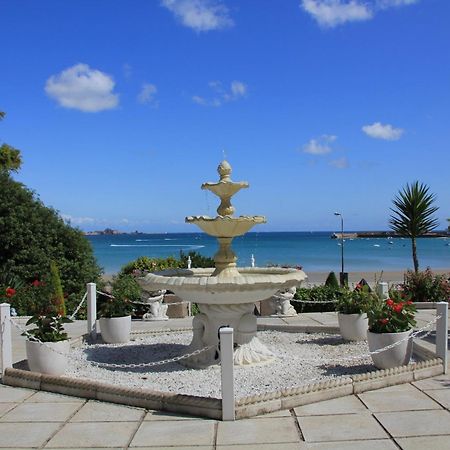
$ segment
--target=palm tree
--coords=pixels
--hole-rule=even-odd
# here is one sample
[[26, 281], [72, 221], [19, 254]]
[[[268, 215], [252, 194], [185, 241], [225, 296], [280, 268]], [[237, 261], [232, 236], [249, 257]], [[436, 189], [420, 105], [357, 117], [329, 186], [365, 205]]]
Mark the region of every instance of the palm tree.
[[438, 224], [438, 219], [431, 216], [440, 208], [432, 205], [436, 198], [435, 194], [429, 192], [429, 187], [425, 184], [414, 181], [411, 185], [407, 184], [399, 193], [393, 201], [394, 208], [390, 208], [392, 212], [389, 223], [392, 230], [403, 236], [410, 237], [412, 246], [412, 254], [415, 272], [417, 273], [419, 269], [419, 265], [417, 255], [416, 238], [435, 229]]

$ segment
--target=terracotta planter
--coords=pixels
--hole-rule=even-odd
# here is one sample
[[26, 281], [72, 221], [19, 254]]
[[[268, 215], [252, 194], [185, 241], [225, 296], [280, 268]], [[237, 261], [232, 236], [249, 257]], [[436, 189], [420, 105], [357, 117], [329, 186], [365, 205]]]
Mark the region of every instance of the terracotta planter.
[[125, 317], [107, 318], [100, 318], [99, 321], [100, 329], [102, 338], [105, 343], [124, 343], [128, 342], [130, 338], [131, 326], [131, 316], [123, 316]]
[[67, 367], [67, 357], [70, 347], [69, 339], [57, 342], [46, 342], [45, 345], [43, 343], [26, 340], [26, 351], [29, 369], [34, 372], [38, 372], [53, 375], [63, 375]]
[[[412, 339], [409, 339], [404, 341], [400, 344], [392, 348], [376, 354], [371, 355], [375, 366], [381, 369], [386, 369], [405, 365], [409, 363], [412, 353], [413, 344]], [[369, 331], [367, 333], [369, 349], [372, 352], [404, 339], [411, 334], [412, 330], [408, 330], [408, 331], [396, 333], [373, 333]]]
[[348, 314], [338, 313], [338, 321], [341, 335], [344, 340], [355, 341], [361, 341], [367, 339], [368, 324], [368, 319], [366, 314]]

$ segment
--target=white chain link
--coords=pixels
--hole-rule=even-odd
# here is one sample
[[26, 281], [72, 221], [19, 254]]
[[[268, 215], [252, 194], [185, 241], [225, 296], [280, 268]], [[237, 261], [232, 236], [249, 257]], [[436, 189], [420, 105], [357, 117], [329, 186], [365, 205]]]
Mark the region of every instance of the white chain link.
[[302, 303], [313, 304], [324, 304], [335, 303], [338, 301], [336, 300], [319, 301], [309, 300], [291, 299], [290, 302]]
[[74, 320], [74, 319], [76, 315], [77, 314], [84, 303], [87, 297], [87, 292], [86, 292], [83, 297], [82, 299], [78, 305], [75, 310], [69, 318], [70, 320]]
[[[162, 303], [169, 306], [173, 306], [183, 304], [189, 303], [190, 302], [182, 301], [183, 302], [166, 303]], [[101, 291], [96, 291], [97, 293], [113, 299], [115, 299], [116, 298], [112, 295]], [[131, 301], [131, 303], [141, 305], [149, 306], [152, 304], [150, 303], [135, 301]]]
[[[103, 363], [94, 361], [86, 360], [87, 363], [97, 367], [110, 368], [148, 368], [167, 364], [189, 358], [189, 357], [198, 355], [211, 349], [216, 347], [216, 345], [210, 345], [196, 350], [192, 352], [164, 360], [146, 363], [132, 364], [125, 364]], [[42, 341], [31, 334], [24, 328], [17, 323], [10, 317], [10, 320], [14, 326], [18, 329], [29, 339], [39, 343], [54, 352], [58, 354], [79, 362], [79, 359], [75, 358], [73, 355], [61, 352], [50, 346], [45, 342]], [[96, 348], [98, 345], [88, 346], [88, 348]]]

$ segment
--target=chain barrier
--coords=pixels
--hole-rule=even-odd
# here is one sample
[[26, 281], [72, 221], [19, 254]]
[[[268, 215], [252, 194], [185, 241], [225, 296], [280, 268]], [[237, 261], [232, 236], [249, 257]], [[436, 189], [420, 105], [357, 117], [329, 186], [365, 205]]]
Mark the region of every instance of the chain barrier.
[[292, 302], [310, 304], [324, 304], [337, 303], [337, 300], [316, 301], [310, 300], [291, 299], [290, 299], [289, 301]]
[[[183, 301], [181, 302], [167, 303], [163, 303], [170, 306], [172, 306], [179, 305], [188, 303], [190, 302]], [[101, 291], [96, 291], [97, 294], [103, 295], [110, 298], [114, 299], [116, 298], [112, 295]], [[141, 305], [149, 306], [152, 304], [147, 302], [132, 301], [131, 303]]]
[[83, 297], [82, 299], [72, 314], [69, 318], [70, 320], [74, 320], [74, 319], [76, 315], [77, 314], [84, 303], [87, 297], [87, 292], [86, 292]]
[[[159, 361], [155, 361], [147, 363], [129, 364], [124, 364], [104, 363], [85, 360], [88, 364], [102, 368], [112, 368], [123, 369], [128, 368], [132, 369], [137, 368], [148, 368], [163, 365], [182, 360], [198, 355], [216, 347], [215, 345], [209, 345], [195, 351], [171, 358]], [[80, 359], [73, 356], [73, 355], [61, 352], [48, 345], [48, 343], [42, 341], [31, 334], [24, 328], [17, 324], [14, 320], [10, 319], [13, 325], [24, 335], [30, 340], [37, 342], [56, 353], [74, 360], [80, 363]], [[98, 343], [97, 345], [90, 346], [87, 348], [93, 348], [98, 347]]]
[[306, 363], [323, 362], [332, 361], [343, 362], [357, 360], [367, 359], [372, 356], [386, 351], [396, 347], [408, 340], [416, 338], [422, 333], [427, 332], [419, 338], [424, 338], [433, 332], [433, 329], [426, 331], [442, 317], [440, 316], [436, 316], [433, 320], [429, 322], [421, 328], [413, 332], [409, 335], [402, 339], [386, 346], [380, 349], [360, 355], [346, 357], [344, 358], [327, 358], [327, 360], [315, 359], [307, 359], [297, 358]]

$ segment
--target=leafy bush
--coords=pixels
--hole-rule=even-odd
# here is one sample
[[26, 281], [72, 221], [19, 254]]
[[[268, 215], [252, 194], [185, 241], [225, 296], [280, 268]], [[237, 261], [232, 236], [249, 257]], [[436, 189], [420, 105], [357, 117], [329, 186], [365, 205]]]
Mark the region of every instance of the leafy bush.
[[27, 332], [42, 342], [57, 342], [68, 339], [68, 335], [64, 330], [63, 324], [73, 322], [69, 318], [58, 315], [54, 316], [45, 316], [37, 315], [30, 318], [25, 325], [36, 325], [36, 328], [30, 330]]
[[112, 283], [112, 291], [110, 296], [99, 294], [98, 301], [98, 312], [99, 317], [122, 317], [130, 315], [134, 309], [132, 302], [141, 300], [141, 289], [134, 277], [131, 275], [122, 273], [114, 277]]
[[132, 274], [137, 271], [142, 272], [152, 272], [175, 268], [182, 268], [182, 262], [174, 257], [160, 258], [152, 258], [145, 256], [138, 258], [122, 267], [120, 274]]
[[339, 290], [338, 299], [336, 306], [337, 311], [344, 314], [358, 314], [367, 313], [378, 301], [377, 296], [369, 291], [368, 287], [364, 286], [351, 291], [347, 289]]
[[450, 284], [448, 275], [434, 275], [430, 268], [428, 268], [424, 271], [420, 272], [407, 271], [404, 278], [403, 291], [408, 295], [416, 302], [429, 302], [450, 301]]
[[122, 299], [127, 299], [131, 301], [139, 301], [141, 297], [141, 289], [134, 277], [131, 275], [126, 274], [122, 274], [113, 278], [112, 287], [112, 296]]
[[[322, 312], [333, 311], [335, 310], [335, 306], [334, 302], [338, 300], [339, 290], [323, 285], [315, 286], [311, 288], [298, 288], [294, 298], [293, 304], [297, 312]], [[296, 299], [309, 303], [303, 303], [295, 302]], [[313, 304], [316, 302], [330, 302], [328, 303], [323, 303]]]
[[191, 251], [186, 254], [182, 251], [180, 251], [180, 255], [181, 267], [188, 268], [188, 257], [192, 258], [191, 259], [191, 268], [213, 268], [215, 265], [214, 259], [210, 257], [206, 257], [195, 251]]
[[376, 333], [394, 333], [408, 331], [417, 324], [414, 318], [416, 310], [414, 304], [408, 296], [402, 291], [390, 290], [390, 298], [384, 301], [377, 301], [367, 313], [369, 321], [369, 331]]
[[335, 289], [339, 289], [339, 283], [336, 276], [334, 272], [330, 272], [325, 282], [325, 285]]
[[[27, 286], [34, 280], [43, 280], [47, 275], [50, 262], [54, 261], [59, 269], [68, 311], [75, 308], [85, 291], [87, 282], [98, 282], [101, 272], [95, 260], [90, 244], [80, 231], [66, 224], [54, 209], [46, 207], [33, 192], [20, 183], [16, 182], [6, 173], [0, 173], [0, 273], [6, 273], [10, 277], [17, 279]], [[32, 307], [28, 308], [26, 300], [23, 296], [21, 302], [21, 314], [32, 314]]]

